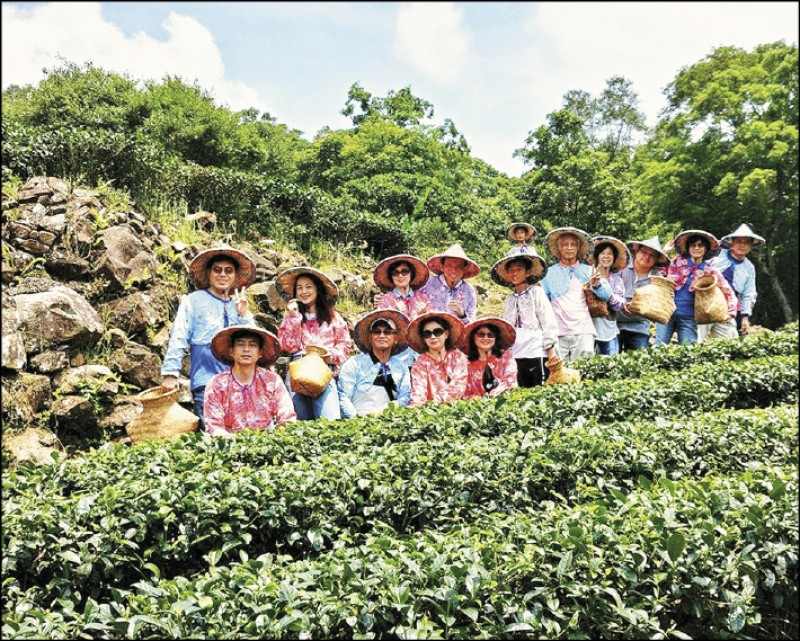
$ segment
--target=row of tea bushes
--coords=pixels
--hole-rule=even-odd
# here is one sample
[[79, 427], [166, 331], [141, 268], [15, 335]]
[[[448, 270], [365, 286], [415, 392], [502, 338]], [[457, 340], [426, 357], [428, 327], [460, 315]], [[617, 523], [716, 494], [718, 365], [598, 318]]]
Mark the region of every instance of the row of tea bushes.
[[15, 584], [5, 589], [17, 607], [3, 616], [4, 637], [98, 638], [451, 638], [456, 639], [539, 638], [757, 638], [765, 623], [786, 617], [782, 605], [797, 601], [797, 468], [764, 468], [725, 476], [653, 480], [643, 477], [629, 491], [593, 491], [577, 504], [545, 500], [535, 509], [512, 513], [488, 513], [440, 530], [429, 529], [404, 535], [383, 527], [354, 540], [343, 536], [330, 551], [315, 558], [298, 559], [265, 553], [253, 558], [242, 548], [236, 560], [221, 565], [219, 555], [208, 554], [205, 570], [192, 577], [161, 578], [152, 572], [128, 588], [114, 588], [107, 602], [70, 594], [48, 604], [39, 586], [23, 590]]

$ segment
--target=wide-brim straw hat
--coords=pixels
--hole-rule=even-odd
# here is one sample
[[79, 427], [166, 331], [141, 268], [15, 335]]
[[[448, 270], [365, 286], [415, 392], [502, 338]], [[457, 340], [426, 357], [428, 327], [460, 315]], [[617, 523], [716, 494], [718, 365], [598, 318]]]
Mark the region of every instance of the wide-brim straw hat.
[[437, 275], [443, 274], [443, 260], [446, 258], [453, 258], [460, 259], [465, 261], [465, 268], [462, 278], [465, 279], [477, 276], [480, 272], [480, 268], [477, 263], [467, 257], [466, 253], [459, 243], [451, 245], [444, 253], [435, 255], [427, 260], [427, 265], [430, 271]]
[[546, 238], [547, 247], [550, 255], [557, 260], [562, 259], [558, 247], [558, 242], [561, 237], [566, 234], [570, 234], [578, 238], [580, 244], [578, 251], [577, 258], [580, 262], [585, 259], [590, 249], [590, 244], [589, 235], [584, 231], [574, 227], [561, 227], [549, 232]]
[[397, 353], [403, 351], [408, 347], [407, 340], [407, 332], [410, 321], [406, 316], [397, 310], [389, 309], [378, 309], [365, 314], [356, 322], [353, 333], [354, 341], [360, 351], [365, 353], [371, 351], [371, 347], [372, 343], [370, 334], [370, 330], [373, 324], [379, 321], [390, 321], [396, 331], [397, 340], [392, 352]]
[[501, 259], [494, 264], [491, 269], [490, 275], [493, 281], [501, 286], [514, 287], [507, 274], [507, 268], [510, 263], [516, 261], [529, 261], [531, 264], [526, 273], [526, 283], [531, 284], [535, 283], [543, 278], [547, 271], [547, 266], [544, 260], [531, 248], [532, 252], [507, 256]]
[[461, 351], [468, 355], [471, 341], [473, 333], [482, 326], [489, 325], [493, 327], [499, 334], [495, 343], [499, 348], [504, 350], [510, 348], [514, 343], [516, 339], [516, 332], [515, 328], [502, 318], [490, 316], [476, 319], [465, 326], [462, 336], [458, 346]]
[[227, 327], [215, 333], [211, 342], [211, 351], [218, 360], [228, 365], [233, 365], [231, 336], [238, 331], [245, 331], [256, 334], [262, 337], [263, 343], [257, 363], [260, 367], [267, 367], [276, 361], [281, 352], [281, 346], [278, 338], [272, 333], [256, 325], [241, 324]]
[[309, 275], [316, 276], [321, 282], [325, 291], [317, 294], [324, 294], [329, 302], [335, 301], [338, 296], [338, 288], [331, 278], [318, 269], [306, 266], [299, 266], [286, 269], [277, 276], [275, 283], [276, 289], [282, 298], [287, 302], [294, 298], [294, 294], [296, 281], [300, 276]]
[[620, 271], [626, 267], [630, 260], [630, 254], [628, 249], [622, 241], [613, 237], [607, 236], [598, 236], [591, 239], [592, 247], [592, 251], [586, 261], [591, 265], [596, 265], [595, 255], [597, 253], [597, 248], [605, 244], [610, 244], [616, 249], [617, 257], [611, 268], [612, 272]]
[[412, 255], [404, 254], [387, 257], [378, 263], [373, 272], [373, 277], [374, 281], [382, 291], [387, 292], [393, 290], [395, 286], [392, 281], [390, 273], [396, 263], [407, 263], [413, 266], [414, 276], [410, 283], [411, 290], [416, 290], [425, 285], [429, 276], [429, 270], [427, 265], [420, 259]]
[[536, 233], [535, 228], [531, 225], [527, 223], [521, 222], [515, 222], [510, 225], [507, 230], [507, 233], [509, 240], [516, 242], [517, 239], [514, 236], [514, 232], [518, 227], [522, 227], [526, 229], [525, 243], [535, 237]]
[[668, 266], [670, 262], [670, 258], [663, 249], [657, 236], [655, 236], [643, 241], [631, 241], [626, 244], [633, 257], [641, 247], [646, 247], [656, 252], [659, 256], [655, 264], [657, 266]]
[[434, 320], [447, 327], [452, 344], [457, 347], [463, 333], [464, 327], [463, 323], [456, 317], [450, 314], [442, 312], [427, 312], [417, 317], [409, 324], [407, 332], [407, 343], [411, 348], [420, 353], [426, 351], [425, 343], [421, 336], [422, 327], [429, 321]]
[[200, 251], [189, 264], [188, 270], [196, 285], [200, 289], [207, 289], [210, 285], [207, 269], [209, 261], [214, 257], [223, 256], [227, 257], [237, 265], [237, 277], [233, 288], [239, 288], [250, 285], [255, 280], [256, 270], [254, 262], [243, 252], [226, 245]]
[[705, 238], [709, 241], [710, 247], [704, 254], [704, 260], [707, 260], [719, 254], [721, 248], [719, 240], [712, 234], [703, 230], [696, 230], [692, 229], [683, 231], [677, 235], [674, 241], [674, 245], [679, 254], [685, 257], [689, 254], [686, 246], [686, 242], [690, 236], [699, 236]]
[[743, 223], [733, 232], [721, 238], [720, 243], [722, 247], [727, 248], [730, 246], [730, 242], [733, 238], [740, 237], [750, 238], [753, 239], [753, 246], [754, 248], [765, 243], [766, 242], [764, 238], [754, 233], [750, 226], [744, 223]]

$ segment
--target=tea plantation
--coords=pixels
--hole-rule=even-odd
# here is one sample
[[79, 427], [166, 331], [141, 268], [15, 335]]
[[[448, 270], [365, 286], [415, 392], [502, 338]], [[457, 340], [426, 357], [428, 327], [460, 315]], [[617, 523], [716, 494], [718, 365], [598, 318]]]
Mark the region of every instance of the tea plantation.
[[3, 638], [409, 638], [420, 639], [797, 638], [798, 620], [798, 324], [774, 332], [692, 346], [671, 346], [578, 362], [582, 383], [511, 392], [496, 398], [390, 410], [375, 418], [297, 423], [271, 433], [248, 432], [231, 439], [212, 439], [199, 434], [127, 447], [110, 444], [85, 456], [46, 466], [23, 466], [3, 474]]

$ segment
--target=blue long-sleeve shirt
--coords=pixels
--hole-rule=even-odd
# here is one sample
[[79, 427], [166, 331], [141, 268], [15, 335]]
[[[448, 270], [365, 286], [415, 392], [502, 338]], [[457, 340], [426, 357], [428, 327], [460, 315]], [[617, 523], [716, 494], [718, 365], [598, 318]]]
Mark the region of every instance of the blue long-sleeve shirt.
[[738, 314], [744, 316], [750, 316], [757, 298], [755, 266], [746, 256], [742, 261], [738, 261], [730, 255], [730, 249], [724, 249], [719, 255], [709, 261], [710, 265], [718, 270], [728, 281], [738, 298], [739, 302], [739, 309]]
[[429, 311], [439, 311], [456, 316], [448, 307], [450, 300], [459, 300], [465, 315], [461, 320], [466, 324], [475, 320], [477, 315], [477, 301], [475, 291], [471, 284], [462, 279], [452, 288], [448, 287], [444, 275], [437, 275], [431, 274], [423, 290], [430, 300]]
[[[368, 392], [376, 378], [381, 372], [381, 361], [373, 357], [371, 353], [360, 353], [351, 357], [341, 366], [337, 383], [341, 411], [343, 418], [351, 418], [357, 415], [356, 409], [353, 403], [353, 399], [356, 392]], [[396, 386], [396, 400], [400, 406], [407, 406], [410, 400], [411, 390], [411, 381], [409, 368], [394, 354], [387, 362], [388, 369]]]
[[171, 329], [167, 352], [162, 365], [161, 376], [178, 376], [181, 370], [183, 360], [188, 350], [190, 361], [190, 387], [192, 391], [207, 384], [211, 377], [231, 367], [216, 359], [211, 351], [211, 341], [216, 332], [231, 325], [252, 323], [253, 315], [249, 311], [243, 316], [238, 316], [233, 299], [225, 301], [203, 288], [182, 297]]

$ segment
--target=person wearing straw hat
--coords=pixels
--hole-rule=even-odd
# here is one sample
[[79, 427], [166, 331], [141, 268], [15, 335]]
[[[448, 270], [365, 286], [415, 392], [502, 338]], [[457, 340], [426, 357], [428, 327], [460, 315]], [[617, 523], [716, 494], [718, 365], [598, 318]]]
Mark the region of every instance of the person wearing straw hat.
[[632, 257], [627, 266], [618, 272], [623, 283], [625, 304], [617, 313], [617, 321], [620, 352], [631, 351], [648, 348], [650, 344], [650, 332], [652, 323], [649, 319], [631, 313], [629, 305], [632, 300], [635, 289], [649, 285], [651, 276], [661, 276], [660, 268], [668, 266], [670, 261], [669, 257], [662, 247], [657, 235], [642, 241], [631, 241], [627, 243], [627, 247]]
[[698, 337], [695, 316], [695, 300], [694, 281], [704, 275], [713, 275], [718, 286], [725, 296], [728, 308], [728, 313], [731, 317], [735, 316], [738, 302], [732, 289], [720, 272], [710, 265], [709, 260], [719, 253], [720, 243], [712, 234], [703, 230], [684, 230], [674, 238], [674, 247], [678, 253], [670, 262], [666, 270], [666, 277], [675, 283], [675, 311], [667, 323], [656, 323], [656, 345], [669, 344], [676, 332], [680, 344], [689, 344], [697, 342]]
[[307, 348], [313, 345], [325, 349], [324, 359], [334, 375], [322, 394], [315, 398], [291, 390], [287, 372], [287, 386], [290, 390], [297, 415], [299, 420], [311, 420], [319, 418], [334, 420], [341, 417], [336, 382], [339, 367], [348, 358], [351, 348], [351, 339], [349, 329], [345, 320], [334, 307], [338, 294], [338, 289], [331, 279], [321, 271], [311, 267], [302, 266], [286, 269], [276, 277], [276, 290], [287, 303], [287, 311], [278, 329], [278, 336], [283, 350], [291, 355], [291, 360], [296, 360], [307, 354]]
[[465, 398], [470, 399], [488, 395], [496, 396], [517, 386], [517, 365], [510, 348], [516, 338], [516, 331], [507, 321], [497, 317], [481, 317], [466, 326], [458, 347], [468, 356], [468, 378]]
[[448, 313], [453, 315], [463, 322], [470, 322], [476, 318], [477, 302], [474, 288], [466, 279], [477, 276], [480, 272], [479, 266], [467, 256], [461, 245], [456, 243], [452, 245], [443, 253], [435, 255], [427, 261], [427, 266], [432, 274], [425, 285], [424, 292], [430, 299], [430, 310]]
[[507, 234], [509, 239], [514, 245], [509, 251], [507, 255], [525, 254], [530, 253], [532, 249], [528, 244], [535, 236], [536, 232], [534, 227], [527, 223], [517, 222], [510, 225], [507, 230]]
[[407, 348], [406, 336], [409, 320], [401, 312], [391, 309], [379, 309], [364, 314], [354, 326], [354, 341], [361, 352], [350, 357], [341, 367], [338, 379], [338, 390], [341, 413], [344, 418], [380, 413], [391, 403], [401, 406], [409, 405], [411, 390], [411, 379], [408, 366], [397, 355]]
[[411, 395], [410, 406], [418, 406], [430, 401], [446, 402], [463, 398], [466, 391], [468, 368], [467, 357], [456, 348], [464, 329], [462, 322], [452, 314], [441, 312], [429, 312], [419, 316], [410, 323], [407, 334], [408, 344], [420, 354], [411, 369]]
[[583, 356], [595, 355], [594, 345], [596, 332], [587, 304], [583, 286], [588, 283], [593, 293], [601, 300], [607, 301], [611, 294], [611, 290], [607, 282], [601, 282], [598, 270], [583, 262], [590, 249], [589, 236], [583, 231], [573, 227], [561, 227], [550, 232], [545, 239], [549, 252], [557, 262], [550, 266], [542, 281], [542, 287], [550, 300], [557, 320], [559, 331], [558, 349], [562, 358], [569, 363]]
[[193, 396], [195, 413], [201, 418], [200, 429], [202, 429], [204, 393], [205, 387], [212, 376], [225, 370], [227, 366], [216, 358], [211, 351], [211, 341], [216, 332], [228, 326], [253, 322], [253, 315], [248, 309], [246, 287], [253, 282], [255, 275], [255, 264], [246, 254], [227, 245], [200, 251], [189, 264], [188, 270], [198, 290], [182, 297], [170, 333], [167, 350], [161, 369], [162, 386], [167, 389], [176, 389], [184, 358], [189, 353], [189, 386]]
[[738, 299], [738, 309], [735, 317], [724, 323], [715, 323], [698, 325], [698, 342], [714, 337], [731, 338], [747, 335], [749, 331], [749, 320], [757, 298], [755, 266], [747, 257], [752, 250], [759, 247], [765, 243], [765, 239], [753, 232], [749, 225], [743, 223], [733, 232], [719, 239], [723, 249], [710, 262], [711, 266], [718, 270], [728, 282]]
[[[395, 309], [404, 314], [409, 321], [426, 312], [431, 311], [430, 299], [422, 290], [429, 277], [429, 269], [423, 261], [413, 255], [401, 254], [386, 258], [379, 262], [373, 272], [373, 279], [382, 292], [375, 297], [375, 309]], [[397, 356], [410, 368], [419, 353], [408, 347]]]
[[289, 393], [280, 377], [266, 368], [273, 364], [280, 354], [280, 345], [277, 337], [269, 331], [255, 325], [234, 325], [217, 332], [211, 342], [211, 350], [216, 358], [231, 367], [212, 377], [207, 384], [204, 407], [204, 422], [206, 432], [211, 435], [230, 436], [245, 428], [258, 429], [268, 429], [297, 419]]
[[627, 266], [630, 258], [629, 250], [621, 240], [608, 236], [597, 236], [591, 240], [593, 249], [588, 261], [590, 265], [595, 266], [600, 275], [601, 280], [605, 280], [612, 291], [607, 303], [610, 312], [605, 316], [592, 318], [596, 330], [595, 347], [595, 353], [599, 355], [615, 355], [619, 353], [619, 330], [616, 319], [616, 314], [625, 306], [625, 287], [619, 272]]
[[537, 285], [548, 269], [544, 261], [534, 250], [529, 254], [508, 256], [496, 262], [491, 269], [491, 277], [494, 282], [512, 289], [512, 293], [505, 299], [502, 317], [515, 329], [516, 336], [510, 350], [517, 364], [517, 382], [519, 387], [528, 388], [543, 385], [549, 373], [546, 363], [547, 359], [557, 356], [558, 328], [557, 321], [550, 302], [541, 286]]

